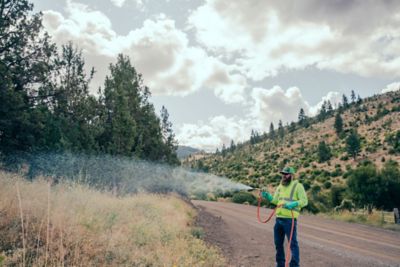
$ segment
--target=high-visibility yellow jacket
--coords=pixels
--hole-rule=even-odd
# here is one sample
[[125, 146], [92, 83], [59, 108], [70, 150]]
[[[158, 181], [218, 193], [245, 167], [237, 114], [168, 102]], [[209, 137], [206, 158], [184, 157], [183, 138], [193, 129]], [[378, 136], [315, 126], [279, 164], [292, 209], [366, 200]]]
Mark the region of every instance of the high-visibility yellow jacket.
[[[289, 185], [285, 186], [281, 184], [277, 187], [273, 198], [271, 202], [276, 205], [284, 204], [284, 203], [292, 201], [298, 201], [299, 205], [293, 209], [294, 218], [298, 218], [300, 210], [308, 204], [308, 199], [305, 190], [303, 186], [300, 182], [296, 180], [292, 180]], [[276, 211], [276, 216], [280, 218], [292, 218], [291, 211], [282, 207], [278, 207]]]

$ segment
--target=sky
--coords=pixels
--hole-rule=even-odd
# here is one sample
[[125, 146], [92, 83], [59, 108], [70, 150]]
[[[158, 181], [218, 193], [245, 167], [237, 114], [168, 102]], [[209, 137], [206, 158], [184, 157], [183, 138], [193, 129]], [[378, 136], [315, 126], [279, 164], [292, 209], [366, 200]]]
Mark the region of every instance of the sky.
[[285, 124], [298, 120], [299, 109], [303, 108], [308, 116], [316, 115], [324, 100], [330, 100], [334, 106], [341, 101], [343, 93], [349, 98], [352, 90], [363, 98], [389, 91], [400, 90], [400, 0], [304, 0], [300, 1], [222, 0], [33, 0], [34, 10], [43, 12], [43, 26], [59, 46], [71, 41], [82, 50], [88, 70], [93, 67], [97, 70], [90, 87], [93, 94], [102, 86], [110, 63], [115, 63], [118, 53], [129, 56], [133, 65], [143, 77], [152, 94], [151, 100], [157, 113], [165, 106], [169, 112], [176, 138], [180, 145], [190, 146], [212, 152], [224, 145], [229, 146], [232, 140], [236, 143], [248, 140], [253, 129], [261, 133], [268, 130], [272, 122], [276, 128], [280, 119]]

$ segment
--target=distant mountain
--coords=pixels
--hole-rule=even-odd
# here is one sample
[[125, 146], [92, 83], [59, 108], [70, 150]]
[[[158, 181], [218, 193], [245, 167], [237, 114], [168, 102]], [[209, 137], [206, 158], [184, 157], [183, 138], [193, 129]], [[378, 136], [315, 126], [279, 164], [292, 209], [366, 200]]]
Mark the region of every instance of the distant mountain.
[[183, 159], [189, 157], [190, 155], [198, 153], [202, 151], [202, 150], [197, 149], [192, 147], [186, 146], [178, 146], [177, 153], [177, 155], [179, 159]]

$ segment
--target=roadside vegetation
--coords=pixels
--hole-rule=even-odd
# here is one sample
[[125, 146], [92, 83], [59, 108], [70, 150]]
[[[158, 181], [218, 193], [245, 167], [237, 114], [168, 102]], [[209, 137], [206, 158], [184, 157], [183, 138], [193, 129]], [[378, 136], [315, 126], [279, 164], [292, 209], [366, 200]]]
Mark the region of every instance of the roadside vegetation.
[[224, 261], [217, 250], [207, 246], [200, 238], [200, 231], [193, 225], [196, 212], [192, 207], [175, 195], [145, 194], [136, 194], [131, 196], [117, 197], [108, 192], [100, 192], [75, 183], [63, 183], [51, 185], [49, 181], [42, 178], [31, 182], [16, 175], [0, 171], [0, 266], [225, 266]]

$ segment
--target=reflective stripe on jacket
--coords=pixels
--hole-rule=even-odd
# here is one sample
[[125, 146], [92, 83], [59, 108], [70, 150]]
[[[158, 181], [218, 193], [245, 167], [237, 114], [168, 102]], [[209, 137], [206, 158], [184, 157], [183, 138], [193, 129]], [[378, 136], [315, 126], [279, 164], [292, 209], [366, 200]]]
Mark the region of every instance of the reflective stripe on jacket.
[[[298, 218], [300, 210], [308, 204], [307, 196], [303, 186], [300, 182], [296, 180], [292, 180], [290, 184], [286, 186], [280, 184], [277, 188], [274, 195], [273, 200], [270, 202], [276, 205], [284, 204], [284, 203], [292, 201], [298, 201], [299, 205], [293, 209], [294, 218]], [[282, 207], [278, 207], [276, 211], [276, 216], [282, 218], [292, 218], [291, 211]]]

